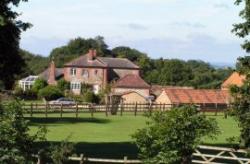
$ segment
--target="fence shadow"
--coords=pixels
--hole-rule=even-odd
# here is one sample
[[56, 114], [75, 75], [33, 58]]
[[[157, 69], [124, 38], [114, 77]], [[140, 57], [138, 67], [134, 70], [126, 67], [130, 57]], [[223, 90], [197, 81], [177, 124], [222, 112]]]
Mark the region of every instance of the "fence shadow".
[[[79, 143], [74, 143], [75, 145], [75, 153], [79, 155], [79, 154], [83, 153], [85, 156], [99, 158], [104, 158], [123, 159], [125, 155], [126, 156], [131, 159], [137, 159], [138, 154], [138, 150], [135, 144], [131, 142], [100, 142], [96, 143], [84, 142], [77, 142]], [[42, 149], [40, 148], [45, 148], [52, 145], [56, 145], [60, 143], [61, 142], [37, 142], [36, 144], [37, 150]]]
[[99, 118], [83, 118], [67, 117], [61, 117], [63, 118], [57, 117], [26, 117], [27, 120], [29, 120], [29, 124], [35, 126], [35, 125], [44, 124], [54, 124], [52, 123], [60, 124], [71, 123], [69, 124], [76, 123], [98, 123], [102, 124], [105, 123], [109, 123], [110, 121], [109, 119]]

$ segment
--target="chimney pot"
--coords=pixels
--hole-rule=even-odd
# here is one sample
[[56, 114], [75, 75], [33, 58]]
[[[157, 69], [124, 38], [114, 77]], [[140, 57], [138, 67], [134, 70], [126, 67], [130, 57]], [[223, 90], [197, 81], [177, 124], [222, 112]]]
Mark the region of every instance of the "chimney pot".
[[88, 60], [91, 61], [95, 58], [97, 54], [95, 49], [89, 49], [88, 56]]

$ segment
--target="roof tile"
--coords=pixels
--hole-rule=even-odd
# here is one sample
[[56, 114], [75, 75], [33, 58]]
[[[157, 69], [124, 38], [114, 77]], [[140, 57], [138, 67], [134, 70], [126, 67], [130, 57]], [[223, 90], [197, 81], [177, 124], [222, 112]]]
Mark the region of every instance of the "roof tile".
[[245, 76], [243, 75], [241, 75], [237, 72], [233, 72], [229, 77], [229, 78], [225, 80], [221, 86], [223, 88], [227, 88], [231, 86], [229, 85], [233, 85], [242, 86], [245, 79]]
[[183, 104], [187, 103], [188, 104], [207, 104], [211, 103], [218, 104], [226, 104], [229, 97], [229, 93], [227, 91], [223, 90], [204, 89], [173, 89], [167, 88], [169, 89], [165, 89], [165, 92], [171, 101], [173, 103], [180, 104], [184, 103]]
[[114, 87], [130, 88], [150, 88], [150, 85], [145, 82], [140, 76], [133, 74], [129, 74], [127, 75], [126, 75], [117, 81], [114, 85]]

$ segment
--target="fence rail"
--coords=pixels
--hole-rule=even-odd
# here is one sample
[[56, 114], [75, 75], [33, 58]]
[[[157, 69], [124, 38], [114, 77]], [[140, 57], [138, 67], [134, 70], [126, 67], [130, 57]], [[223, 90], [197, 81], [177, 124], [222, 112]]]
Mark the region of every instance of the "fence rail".
[[[192, 163], [197, 164], [226, 164], [230, 163], [232, 164], [236, 163], [241, 164], [250, 164], [250, 158], [246, 158], [247, 152], [248, 151], [241, 149], [237, 150], [229, 148], [219, 147], [210, 146], [206, 146], [200, 145], [202, 146], [198, 146], [198, 147], [193, 154], [192, 161]], [[68, 157], [68, 160], [71, 161], [79, 162], [80, 164], [87, 163], [107, 163], [111, 164], [113, 163], [134, 164], [138, 164], [143, 163], [143, 161], [135, 159], [128, 159], [126, 155], [123, 159], [115, 159], [95, 158], [88, 158], [82, 154], [78, 157]], [[38, 156], [35, 156], [39, 158], [37, 164], [41, 164], [42, 163]]]
[[193, 158], [192, 163], [205, 164], [216, 164], [233, 163], [246, 164], [250, 164], [250, 158], [248, 158], [245, 156], [249, 153], [245, 150], [241, 149], [237, 150], [229, 148], [216, 147], [206, 146], [199, 146], [195, 151], [193, 154]]
[[[121, 115], [122, 116], [124, 112], [133, 114], [136, 116], [138, 113], [149, 112], [150, 114], [155, 111], [167, 111], [171, 109], [173, 107], [178, 106], [180, 105], [174, 104], [176, 105], [170, 104], [155, 104], [157, 103], [149, 104], [141, 103], [107, 104], [86, 104], [81, 103], [73, 105], [54, 104], [44, 103], [24, 103], [22, 107], [25, 109], [27, 114], [30, 114], [30, 118], [34, 116], [32, 115], [38, 113], [46, 115], [44, 116], [48, 118], [48, 114], [53, 113], [59, 113], [61, 118], [62, 117], [64, 113], [74, 113], [77, 118], [80, 112], [81, 113], [90, 113], [92, 117], [93, 117], [95, 113], [101, 113], [99, 112], [105, 113], [106, 116], [113, 114]], [[195, 104], [199, 109], [199, 111], [204, 113], [207, 112], [213, 112], [215, 116], [216, 114], [220, 112], [224, 113], [225, 117], [227, 117], [227, 112], [229, 108], [229, 106], [225, 104]], [[180, 104], [183, 105], [185, 104]]]

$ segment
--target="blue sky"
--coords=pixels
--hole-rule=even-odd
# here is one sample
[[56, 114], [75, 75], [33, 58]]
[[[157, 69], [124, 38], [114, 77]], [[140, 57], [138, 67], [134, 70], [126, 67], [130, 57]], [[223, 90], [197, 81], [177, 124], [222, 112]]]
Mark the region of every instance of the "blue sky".
[[23, 14], [19, 18], [33, 24], [32, 28], [22, 34], [21, 41], [21, 47], [34, 53], [47, 56], [53, 48], [66, 44], [71, 39], [79, 36], [84, 38], [93, 37], [100, 35], [105, 37], [105, 40], [111, 48], [122, 45], [131, 47], [147, 53], [150, 57], [155, 58], [164, 57], [162, 58], [200, 59], [208, 62], [225, 63], [234, 63], [239, 56], [246, 55], [239, 45], [243, 42], [231, 33], [232, 24], [241, 21], [238, 15], [241, 7], [233, 5], [235, 0], [59, 0], [31, 0], [27, 3], [22, 3], [17, 10]]

